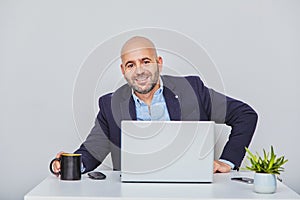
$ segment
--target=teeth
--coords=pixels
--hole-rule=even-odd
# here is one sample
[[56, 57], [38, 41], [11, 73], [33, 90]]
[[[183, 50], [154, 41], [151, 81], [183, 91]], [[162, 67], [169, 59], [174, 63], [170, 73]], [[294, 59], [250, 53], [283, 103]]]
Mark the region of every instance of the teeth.
[[149, 77], [137, 77], [136, 80], [139, 81], [143, 81], [147, 79]]

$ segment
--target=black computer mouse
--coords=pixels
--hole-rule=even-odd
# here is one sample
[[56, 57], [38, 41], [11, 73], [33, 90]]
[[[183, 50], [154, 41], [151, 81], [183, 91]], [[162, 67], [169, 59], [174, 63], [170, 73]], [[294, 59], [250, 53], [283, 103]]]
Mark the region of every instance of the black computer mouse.
[[97, 180], [102, 180], [106, 178], [106, 175], [101, 172], [97, 171], [93, 171], [95, 172], [89, 172], [88, 174], [89, 178]]

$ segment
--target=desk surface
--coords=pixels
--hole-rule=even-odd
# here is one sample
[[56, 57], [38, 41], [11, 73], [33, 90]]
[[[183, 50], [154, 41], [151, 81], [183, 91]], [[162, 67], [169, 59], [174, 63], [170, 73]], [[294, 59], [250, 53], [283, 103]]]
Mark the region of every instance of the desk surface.
[[87, 175], [83, 175], [82, 180], [78, 181], [63, 181], [51, 175], [39, 184], [24, 197], [25, 200], [29, 200], [72, 199], [91, 199], [95, 200], [99, 199], [148, 199], [226, 199], [279, 199], [300, 199], [300, 196], [295, 192], [280, 182], [278, 181], [277, 193], [271, 194], [258, 194], [252, 191], [253, 185], [229, 180], [232, 177], [241, 176], [253, 177], [252, 173], [233, 172], [225, 174], [214, 174], [214, 183], [201, 184], [155, 183], [120, 183], [120, 172], [112, 171], [104, 171], [102, 172], [108, 176], [105, 180], [92, 180], [87, 177]]

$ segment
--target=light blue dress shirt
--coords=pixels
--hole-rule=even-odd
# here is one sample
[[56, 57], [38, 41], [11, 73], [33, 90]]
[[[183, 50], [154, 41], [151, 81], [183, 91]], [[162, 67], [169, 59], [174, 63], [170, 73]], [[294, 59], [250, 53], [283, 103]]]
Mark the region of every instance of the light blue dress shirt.
[[160, 81], [160, 88], [155, 92], [150, 106], [149, 106], [144, 102], [141, 100], [132, 92], [133, 98], [135, 102], [136, 114], [138, 122], [139, 121], [170, 121], [170, 119], [168, 111], [165, 100], [163, 94], [163, 84], [161, 80]]

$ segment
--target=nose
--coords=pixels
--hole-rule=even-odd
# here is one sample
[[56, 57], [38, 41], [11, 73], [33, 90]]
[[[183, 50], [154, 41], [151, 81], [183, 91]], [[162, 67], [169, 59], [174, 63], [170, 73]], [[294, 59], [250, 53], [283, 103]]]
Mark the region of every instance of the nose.
[[135, 73], [138, 74], [140, 74], [144, 72], [144, 68], [142, 64], [141, 64], [139, 61], [136, 65]]

